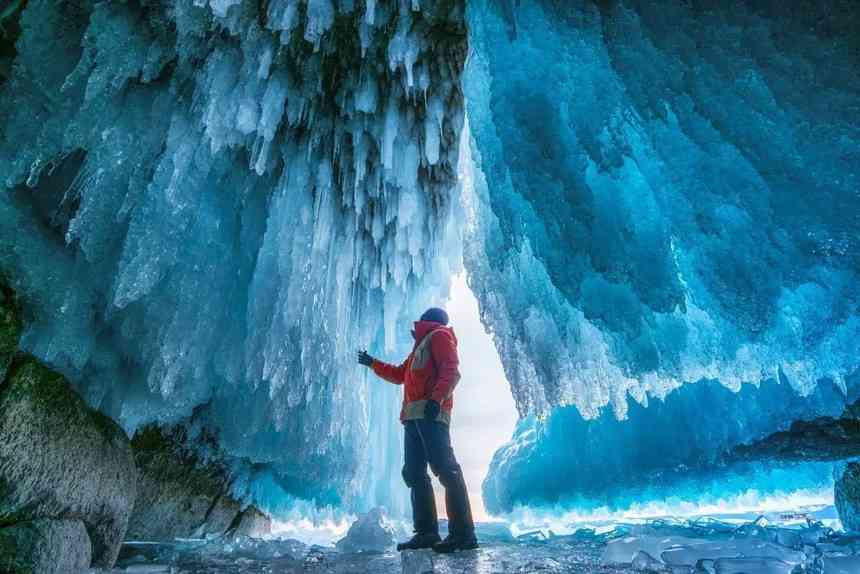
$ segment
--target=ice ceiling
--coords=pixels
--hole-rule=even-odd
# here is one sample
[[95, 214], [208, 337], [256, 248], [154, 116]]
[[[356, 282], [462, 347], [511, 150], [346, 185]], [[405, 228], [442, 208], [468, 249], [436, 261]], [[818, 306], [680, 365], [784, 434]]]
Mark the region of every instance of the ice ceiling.
[[[464, 77], [469, 122], [475, 141], [478, 226], [471, 235], [466, 259], [485, 322], [492, 328], [522, 415], [551, 416], [546, 424], [524, 421], [513, 442], [498, 453], [485, 487], [488, 509], [507, 510], [518, 504], [557, 503], [568, 497], [605, 497], [627, 485], [645, 489], [704, 468], [714, 470], [732, 447], [788, 428], [793, 420], [839, 414], [857, 389], [860, 341], [860, 43], [853, 30], [860, 20], [857, 3], [701, 2], [523, 2], [500, 9], [491, 2], [469, 2], [468, 18], [472, 59]], [[830, 479], [819, 471], [806, 483]], [[840, 392], [816, 392], [821, 383]]]
[[[600, 497], [633, 475], [668, 478], [687, 466], [706, 476], [725, 451], [786, 428], [795, 420], [838, 414], [854, 394], [860, 362], [860, 39], [860, 8], [854, 2], [673, 2], [245, 0], [29, 1], [4, 24], [0, 127], [0, 265], [29, 303], [25, 348], [66, 373], [88, 401], [119, 420], [129, 432], [150, 421], [177, 423], [214, 433], [244, 479], [236, 482], [261, 498], [273, 493], [358, 506], [391, 501], [400, 458], [395, 391], [367, 379], [351, 362], [359, 345], [392, 359], [408, 350], [410, 321], [429, 302], [444, 302], [449, 276], [464, 263], [500, 353], [524, 422], [511, 444], [498, 453], [485, 492], [491, 510], [589, 495]], [[640, 441], [642, 428], [678, 432], [678, 421], [695, 421], [700, 430], [695, 449], [658, 457], [661, 441]], [[540, 489], [523, 477], [538, 476], [548, 461], [587, 475]], [[618, 451], [614, 474], [592, 452], [599, 447]]]

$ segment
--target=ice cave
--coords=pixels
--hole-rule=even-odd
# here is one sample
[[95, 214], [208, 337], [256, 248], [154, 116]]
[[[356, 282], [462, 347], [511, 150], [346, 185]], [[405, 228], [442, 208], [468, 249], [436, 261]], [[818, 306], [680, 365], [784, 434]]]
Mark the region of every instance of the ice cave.
[[[0, 574], [153, 573], [483, 573], [860, 574], [860, 2], [847, 0], [5, 0], [0, 9]], [[408, 479], [409, 426], [448, 430], [431, 412], [442, 412], [472, 500], [477, 548], [394, 550], [412, 532], [417, 489]], [[422, 343], [411, 334], [426, 308], [447, 307], [459, 363], [455, 395], [410, 397]], [[451, 488], [420, 434], [443, 519]], [[399, 386], [379, 381], [381, 360], [397, 364], [408, 356]], [[442, 378], [433, 329], [429, 357], [428, 390]], [[440, 527], [456, 538], [457, 519], [450, 510]]]

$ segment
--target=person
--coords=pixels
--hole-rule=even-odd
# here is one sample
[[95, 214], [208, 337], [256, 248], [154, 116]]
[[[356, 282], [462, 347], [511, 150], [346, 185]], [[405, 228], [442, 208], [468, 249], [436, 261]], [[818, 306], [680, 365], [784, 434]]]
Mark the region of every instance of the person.
[[[405, 460], [402, 475], [407, 486], [411, 489], [414, 535], [411, 539], [397, 546], [397, 550], [429, 548], [442, 553], [478, 548], [468, 494], [462, 471], [451, 445], [449, 428], [453, 403], [452, 394], [460, 378], [457, 339], [452, 328], [448, 326], [448, 314], [441, 308], [430, 308], [414, 324], [412, 333], [414, 344], [412, 351], [403, 363], [397, 366], [386, 363], [372, 357], [365, 351], [358, 351], [358, 363], [372, 369], [377, 376], [390, 382], [404, 385], [404, 397], [400, 417], [405, 433]], [[431, 480], [427, 470], [428, 465], [445, 488], [445, 500], [449, 523], [449, 533], [444, 541], [440, 541], [435, 501]]]

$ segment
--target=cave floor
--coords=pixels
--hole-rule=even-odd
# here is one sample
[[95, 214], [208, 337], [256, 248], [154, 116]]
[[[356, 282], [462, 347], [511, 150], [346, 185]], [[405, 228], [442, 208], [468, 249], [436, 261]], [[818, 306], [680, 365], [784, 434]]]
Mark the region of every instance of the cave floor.
[[259, 540], [253, 539], [194, 541], [180, 541], [171, 544], [131, 543], [124, 545], [118, 565], [111, 573], [164, 574], [361, 574], [532, 574], [631, 574], [635, 572], [652, 572], [678, 574], [860, 574], [860, 537], [847, 535], [811, 519], [790, 526], [770, 523], [762, 517], [752, 522], [732, 524], [711, 519], [688, 521], [656, 521], [635, 525], [622, 525], [601, 534], [587, 528], [565, 535], [537, 532], [512, 539], [485, 538], [480, 549], [442, 556], [429, 551], [346, 553], [331, 547], [309, 546], [295, 540]]
[[601, 565], [600, 558], [604, 545], [600, 543], [558, 539], [558, 540], [535, 542], [486, 542], [477, 550], [460, 552], [450, 555], [440, 555], [428, 550], [403, 552], [365, 553], [342, 553], [335, 550], [316, 547], [303, 551], [291, 541], [265, 543], [268, 548], [259, 547], [222, 553], [185, 552], [177, 548], [172, 556], [158, 561], [129, 560], [121, 561], [116, 572], [188, 574], [249, 574], [254, 573], [277, 574], [348, 574], [357, 573], [402, 574], [438, 574], [567, 573], [579, 574], [594, 573], [618, 574], [637, 572], [631, 566]]

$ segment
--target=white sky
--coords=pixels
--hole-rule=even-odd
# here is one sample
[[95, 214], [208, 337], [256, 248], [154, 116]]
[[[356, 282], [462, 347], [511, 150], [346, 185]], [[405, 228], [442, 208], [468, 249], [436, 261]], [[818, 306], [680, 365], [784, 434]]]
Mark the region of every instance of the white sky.
[[[481, 493], [481, 486], [494, 452], [511, 438], [517, 419], [515, 405], [495, 346], [480, 321], [477, 300], [467, 285], [464, 273], [453, 278], [450, 299], [446, 308], [458, 339], [461, 379], [454, 393], [454, 406], [451, 430], [454, 451], [463, 469], [470, 496], [475, 520], [487, 520]], [[434, 477], [440, 516], [444, 516], [444, 496], [440, 485]]]

